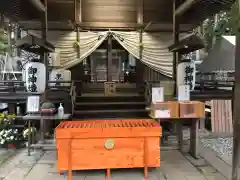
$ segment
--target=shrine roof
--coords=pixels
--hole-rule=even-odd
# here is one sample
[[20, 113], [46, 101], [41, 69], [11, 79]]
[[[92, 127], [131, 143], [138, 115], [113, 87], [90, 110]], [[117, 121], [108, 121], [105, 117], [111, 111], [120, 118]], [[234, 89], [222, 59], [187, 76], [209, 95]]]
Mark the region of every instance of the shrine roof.
[[[120, 28], [124, 26], [139, 29], [139, 23], [137, 26], [137, 20], [138, 2], [143, 1], [143, 26], [151, 22], [150, 29], [154, 27], [156, 29], [160, 28], [172, 31], [173, 15], [173, 0], [102, 0], [103, 1], [96, 0], [81, 0], [81, 22], [79, 26], [100, 28], [104, 26], [111, 28], [116, 27]], [[176, 0], [177, 8], [176, 14], [180, 22], [180, 29], [190, 30], [199, 24], [208, 17], [213, 15], [222, 10], [229, 9], [236, 0]], [[46, 9], [41, 0], [2, 0], [0, 3], [0, 11], [17, 21], [39, 21], [42, 14]], [[48, 0], [47, 12], [49, 22], [64, 22], [69, 30], [69, 22], [75, 22], [76, 18], [75, 3], [80, 1], [80, 0]], [[56, 27], [61, 26], [58, 28], [62, 29], [63, 23], [55, 24]], [[35, 23], [31, 23], [31, 27], [27, 27], [32, 29], [35, 27]], [[192, 25], [190, 26], [184, 27], [187, 25]]]

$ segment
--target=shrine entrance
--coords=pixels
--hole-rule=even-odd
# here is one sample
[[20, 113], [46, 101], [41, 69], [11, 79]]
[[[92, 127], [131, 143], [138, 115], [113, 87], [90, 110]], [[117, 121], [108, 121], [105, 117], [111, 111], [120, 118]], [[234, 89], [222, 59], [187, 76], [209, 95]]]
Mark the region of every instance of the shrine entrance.
[[136, 69], [136, 59], [132, 57], [131, 58], [129, 54], [112, 36], [108, 36], [108, 37], [98, 49], [97, 49], [83, 62], [84, 66], [84, 68], [85, 76], [89, 76], [88, 77], [83, 79], [87, 79], [87, 82], [95, 83], [114, 82], [122, 82], [120, 83], [128, 82], [135, 83], [136, 81], [134, 77], [135, 77]]
[[[124, 80], [124, 67], [123, 69], [124, 63], [124, 59], [125, 51], [120, 49], [116, 49], [112, 50], [112, 58], [109, 60], [107, 55], [108, 53], [106, 49], [99, 49], [92, 53], [91, 57], [90, 55], [91, 71], [91, 81], [94, 82], [104, 82], [108, 81], [108, 82], [112, 81], [115, 82], [119, 82]], [[111, 61], [111, 65], [108, 64], [108, 60], [109, 61]]]

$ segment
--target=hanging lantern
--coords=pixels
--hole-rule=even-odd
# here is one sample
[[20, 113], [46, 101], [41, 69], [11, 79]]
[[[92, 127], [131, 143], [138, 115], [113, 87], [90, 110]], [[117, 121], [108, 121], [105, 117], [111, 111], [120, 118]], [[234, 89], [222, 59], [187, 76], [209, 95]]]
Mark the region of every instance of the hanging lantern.
[[195, 62], [190, 60], [183, 60], [183, 62], [181, 62], [178, 64], [177, 71], [177, 85], [189, 85], [190, 92], [192, 90], [194, 90], [195, 86], [196, 70]]
[[26, 64], [25, 72], [23, 73], [25, 78], [27, 91], [29, 92], [36, 93], [42, 93], [45, 91], [46, 79], [46, 68], [44, 64], [39, 62], [28, 62], [30, 63]]
[[68, 86], [71, 84], [65, 83], [60, 83], [60, 82], [58, 83], [57, 81], [71, 81], [71, 71], [69, 70], [59, 69], [55, 69], [51, 71], [50, 76], [50, 81], [55, 81], [57, 82], [55, 83], [51, 83], [51, 86]]

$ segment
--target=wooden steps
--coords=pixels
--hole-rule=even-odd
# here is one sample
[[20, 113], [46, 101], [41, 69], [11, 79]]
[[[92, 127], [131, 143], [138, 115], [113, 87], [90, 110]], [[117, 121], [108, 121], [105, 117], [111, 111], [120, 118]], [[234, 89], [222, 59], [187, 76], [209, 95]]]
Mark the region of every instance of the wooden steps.
[[[145, 104], [145, 99], [143, 93], [138, 93], [139, 89], [137, 88], [136, 84], [118, 84], [119, 91], [113, 95], [107, 96], [104, 93], [104, 89], [102, 89], [102, 92], [100, 91], [87, 90], [87, 87], [84, 87], [84, 92], [81, 96], [77, 96], [76, 98], [74, 114], [74, 119], [88, 119], [97, 118], [101, 119], [106, 118], [136, 118], [141, 117], [145, 118], [149, 116], [145, 109], [146, 105]], [[90, 88], [104, 88], [103, 84], [91, 84], [86, 86]]]

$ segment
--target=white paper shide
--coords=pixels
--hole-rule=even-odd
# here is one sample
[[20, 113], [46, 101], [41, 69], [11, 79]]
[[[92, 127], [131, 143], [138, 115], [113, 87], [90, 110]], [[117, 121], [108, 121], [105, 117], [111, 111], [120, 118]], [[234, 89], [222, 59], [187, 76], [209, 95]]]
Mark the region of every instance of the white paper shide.
[[152, 103], [155, 104], [159, 102], [164, 102], [164, 88], [162, 87], [153, 87], [152, 90]]
[[27, 99], [27, 112], [30, 113], [35, 113], [39, 112], [40, 106], [40, 97], [38, 96], [29, 96]]
[[179, 85], [178, 88], [178, 101], [189, 101], [190, 99], [190, 89], [189, 85]]

